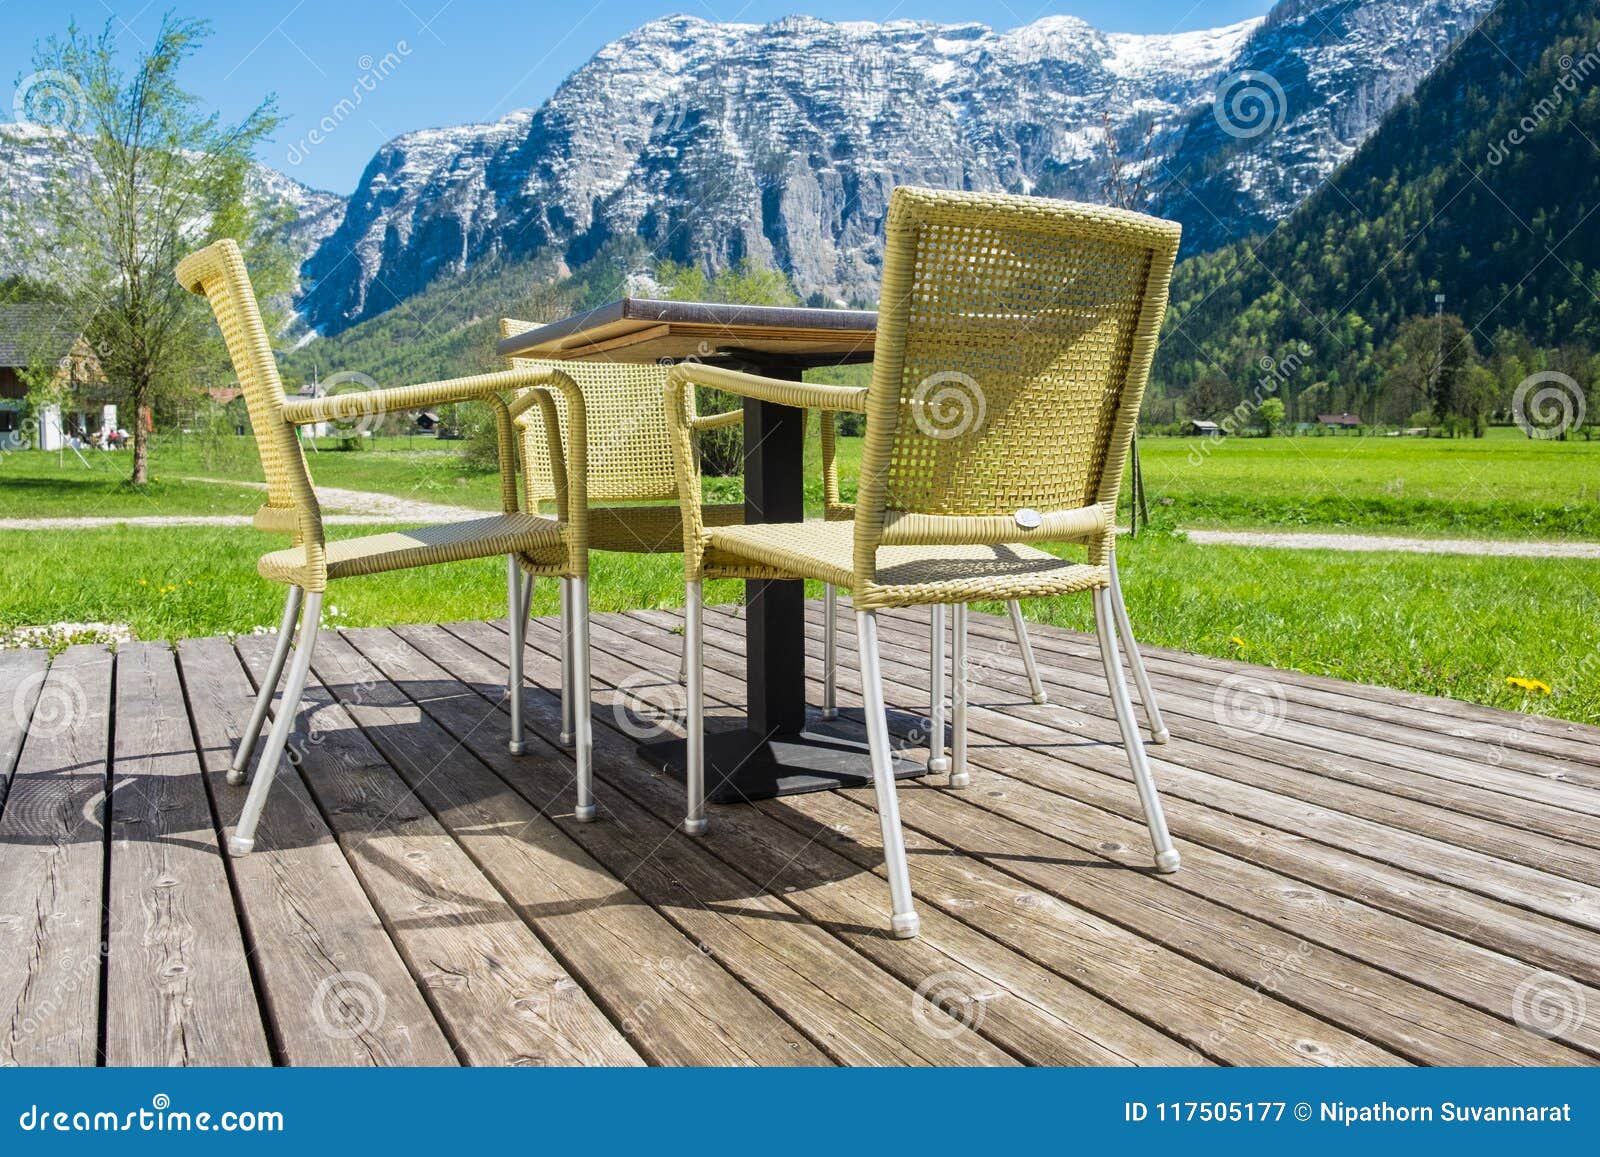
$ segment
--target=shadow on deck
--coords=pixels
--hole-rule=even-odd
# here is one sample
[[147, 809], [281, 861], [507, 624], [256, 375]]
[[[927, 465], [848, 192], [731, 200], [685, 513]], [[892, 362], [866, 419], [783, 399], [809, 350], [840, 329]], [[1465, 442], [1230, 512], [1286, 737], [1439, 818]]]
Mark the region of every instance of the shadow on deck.
[[[0, 1059], [25, 1064], [1589, 1064], [1600, 1054], [1600, 729], [1167, 651], [1146, 651], [1173, 742], [1150, 750], [1185, 868], [1157, 877], [1091, 640], [1057, 628], [1031, 628], [1051, 704], [1034, 706], [1004, 620], [973, 616], [973, 786], [957, 793], [935, 779], [902, 783], [902, 807], [924, 935], [909, 943], [888, 938], [877, 824], [869, 790], [822, 793], [713, 809], [707, 838], [680, 835], [681, 788], [633, 754], [638, 740], [679, 730], [678, 615], [649, 611], [596, 616], [593, 695], [599, 823], [572, 821], [572, 762], [560, 748], [556, 624], [535, 621], [527, 658], [530, 753], [507, 755], [503, 628], [489, 622], [327, 632], [320, 642], [291, 768], [280, 774], [251, 856], [231, 861], [219, 852], [245, 795], [224, 782], [271, 640], [192, 640], [179, 645], [0, 654], [14, 710], [0, 713], [0, 1006], [11, 1010]], [[915, 759], [927, 694], [925, 617], [883, 614], [884, 673], [899, 741]], [[743, 696], [743, 624], [720, 609], [708, 612], [708, 715], [731, 725]], [[840, 735], [862, 738], [850, 621], [842, 622]], [[811, 700], [820, 700], [820, 607], [809, 606]]]

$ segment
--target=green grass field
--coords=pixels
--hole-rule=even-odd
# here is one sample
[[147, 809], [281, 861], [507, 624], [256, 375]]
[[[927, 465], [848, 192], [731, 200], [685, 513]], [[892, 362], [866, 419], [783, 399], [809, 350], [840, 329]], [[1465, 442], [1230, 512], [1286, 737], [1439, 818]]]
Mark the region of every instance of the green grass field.
[[1147, 493], [1151, 502], [1168, 502], [1179, 526], [1341, 529], [1427, 535], [1528, 538], [1600, 539], [1600, 443], [1578, 440], [1564, 442], [1527, 439], [1518, 429], [1495, 428], [1483, 439], [1430, 439], [1345, 436], [1229, 439], [1145, 438], [1140, 443]]
[[[1237, 439], [1215, 445], [1189, 439], [1145, 439], [1141, 445], [1148, 490], [1161, 530], [1120, 546], [1127, 597], [1141, 635], [1151, 643], [1600, 723], [1600, 562], [1275, 550], [1193, 545], [1169, 529], [1186, 526], [1340, 529], [1398, 533], [1599, 539], [1600, 444], [1533, 442], [1498, 431], [1480, 441], [1357, 438]], [[248, 528], [110, 528], [64, 532], [14, 531], [0, 567], [0, 630], [67, 620], [128, 623], [138, 638], [165, 638], [247, 631], [277, 623], [282, 591], [255, 576], [254, 558], [282, 542]], [[0, 458], [0, 517], [248, 514], [262, 501], [259, 491], [186, 481], [185, 477], [260, 478], [250, 442], [159, 441], [152, 458], [155, 482], [142, 493], [123, 484], [126, 455], [92, 456], [87, 470], [71, 456], [13, 453]], [[504, 570], [498, 560], [341, 582], [328, 597], [329, 620], [354, 625], [491, 617], [504, 613]], [[499, 502], [496, 478], [462, 466], [456, 444], [399, 438], [358, 453], [325, 450], [309, 460], [318, 483], [491, 510]], [[596, 610], [675, 605], [683, 600], [680, 559], [600, 554], [595, 557], [592, 590]], [[1082, 629], [1090, 622], [1086, 599], [1029, 605], [1029, 617]], [[840, 448], [847, 496], [859, 457], [860, 441], [846, 438]], [[1531, 696], [1505, 682], [1509, 676], [1539, 680], [1553, 690]], [[555, 585], [540, 583], [534, 611], [555, 613]], [[807, 497], [814, 510], [821, 503], [813, 440]], [[707, 597], [726, 602], [742, 597], [739, 584], [713, 584]], [[730, 479], [707, 483], [720, 496], [737, 490]]]

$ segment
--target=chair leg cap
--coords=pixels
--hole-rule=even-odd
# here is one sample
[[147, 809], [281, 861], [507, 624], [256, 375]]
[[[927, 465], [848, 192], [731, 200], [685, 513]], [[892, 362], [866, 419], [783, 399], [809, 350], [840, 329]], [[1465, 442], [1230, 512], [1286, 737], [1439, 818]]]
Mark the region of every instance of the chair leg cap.
[[929, 758], [927, 766], [930, 773], [940, 775], [949, 773], [950, 768], [950, 761], [948, 757], [944, 756], [937, 756]]
[[920, 932], [920, 917], [914, 913], [894, 914], [891, 919], [891, 927], [895, 937], [901, 939], [909, 939], [917, 937]]
[[834, 720], [838, 718], [838, 712], [837, 708], [823, 708], [820, 712], [820, 718], [824, 720]]
[[1158, 731], [1152, 733], [1150, 741], [1151, 745], [1162, 745], [1168, 743], [1170, 739], [1170, 731], [1164, 727]]
[[971, 777], [970, 772], [963, 771], [952, 773], [949, 778], [949, 787], [956, 789], [963, 789], [969, 787], [971, 783]]
[[1042, 692], [1033, 696], [1032, 699], [1033, 703], [1037, 705], [1044, 705], [1048, 704], [1048, 695]]
[[689, 836], [702, 836], [708, 831], [708, 819], [701, 818], [693, 820], [687, 819], [683, 822], [683, 831]]
[[558, 737], [559, 745], [563, 747], [571, 747], [574, 743], [574, 737], [572, 733], [566, 732], [561, 732]]
[[526, 750], [526, 746], [525, 742], [518, 740], [508, 741], [508, 750], [511, 755], [520, 755], [524, 754]]
[[251, 853], [253, 849], [253, 838], [247, 839], [236, 835], [231, 837], [228, 842], [228, 849], [231, 857], [241, 858]]
[[1164, 874], [1176, 873], [1182, 864], [1179, 852], [1175, 849], [1159, 853], [1155, 859], [1157, 871]]
[[596, 805], [591, 804], [575, 807], [574, 812], [574, 818], [579, 822], [589, 823], [595, 820], [597, 813]]
[[226, 781], [228, 785], [235, 786], [241, 786], [247, 782], [247, 775], [245, 769], [230, 768], [226, 775]]

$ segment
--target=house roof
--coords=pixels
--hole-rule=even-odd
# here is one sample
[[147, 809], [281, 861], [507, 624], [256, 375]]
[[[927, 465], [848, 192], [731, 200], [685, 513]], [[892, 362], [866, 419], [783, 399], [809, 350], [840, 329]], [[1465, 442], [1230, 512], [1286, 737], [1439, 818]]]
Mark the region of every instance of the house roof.
[[1350, 426], [1357, 426], [1362, 423], [1358, 415], [1348, 413], [1340, 414], [1318, 414], [1317, 419], [1319, 424]]
[[1211, 430], [1221, 428], [1215, 421], [1199, 419], [1190, 419], [1189, 424], [1196, 428]]
[[68, 354], [82, 333], [62, 320], [58, 307], [45, 304], [22, 304], [0, 305], [0, 367], [24, 368], [41, 361], [56, 362]]

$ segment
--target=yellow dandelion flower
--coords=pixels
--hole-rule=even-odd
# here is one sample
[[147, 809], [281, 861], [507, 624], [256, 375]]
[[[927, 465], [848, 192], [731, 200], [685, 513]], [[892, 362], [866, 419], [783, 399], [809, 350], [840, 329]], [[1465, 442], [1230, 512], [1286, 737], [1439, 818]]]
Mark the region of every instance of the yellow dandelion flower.
[[1505, 679], [1507, 684], [1529, 692], [1533, 692], [1543, 695], [1548, 695], [1552, 693], [1552, 687], [1541, 680], [1516, 676], [1510, 676]]
[[1247, 645], [1245, 640], [1239, 636], [1234, 635], [1229, 637], [1229, 642], [1240, 649], [1244, 649]]

